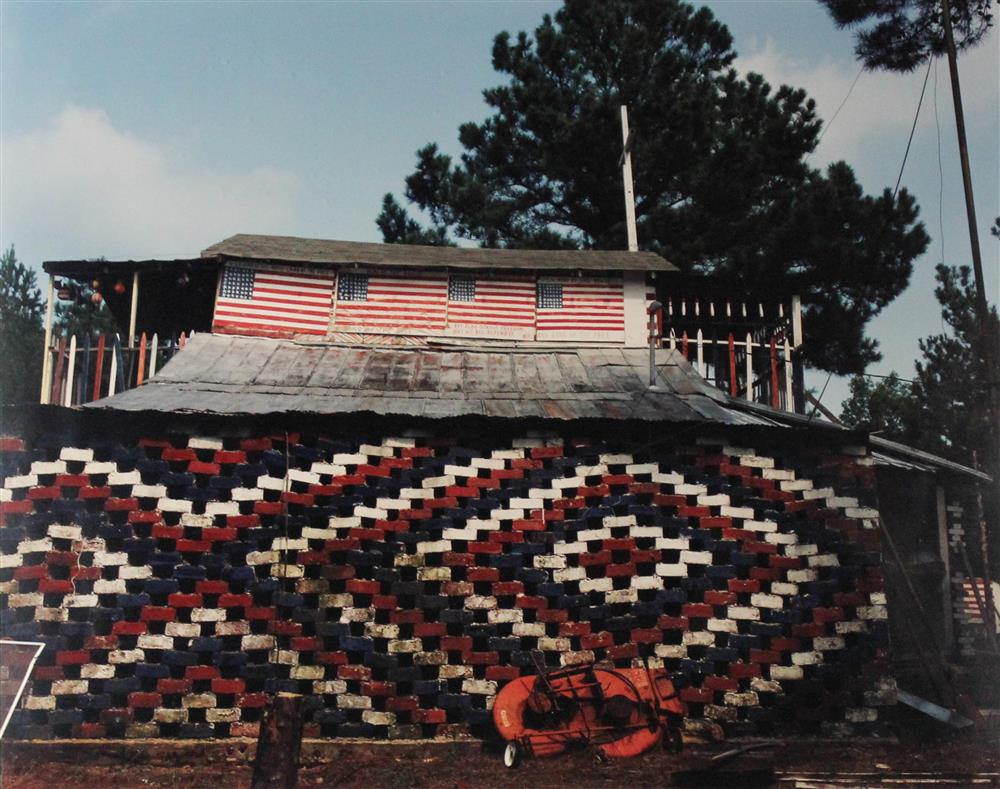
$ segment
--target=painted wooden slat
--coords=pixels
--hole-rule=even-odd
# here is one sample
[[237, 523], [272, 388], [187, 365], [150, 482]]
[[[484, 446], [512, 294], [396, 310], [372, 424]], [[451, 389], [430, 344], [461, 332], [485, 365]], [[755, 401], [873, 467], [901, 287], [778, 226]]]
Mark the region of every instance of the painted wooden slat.
[[750, 401], [753, 401], [753, 344], [751, 335], [748, 331], [745, 342], [746, 354], [745, 364], [746, 368], [745, 372], [746, 378], [746, 387], [745, 398]]
[[776, 341], [773, 335], [770, 342], [770, 361], [771, 383], [771, 406], [776, 409], [780, 409], [780, 395], [778, 375], [777, 352]]
[[685, 330], [682, 335], [682, 354], [686, 360], [689, 360], [689, 340], [687, 331]]
[[151, 341], [151, 345], [149, 363], [149, 377], [151, 378], [156, 375], [157, 365], [158, 341], [158, 334], [154, 333]]
[[179, 338], [178, 343], [178, 349], [182, 351], [186, 343], [186, 336], [184, 332], [182, 332]]
[[729, 332], [728, 339], [728, 354], [729, 366], [730, 392], [731, 396], [737, 397], [737, 384], [735, 346], [733, 334]]
[[66, 341], [66, 337], [60, 337], [57, 344], [56, 351], [56, 360], [50, 396], [47, 402], [58, 404], [61, 402], [62, 390], [62, 379], [64, 372], [65, 363]]
[[95, 371], [91, 401], [101, 399], [102, 382], [106, 340], [105, 335], [99, 335], [95, 364]]
[[787, 411], [795, 411], [793, 387], [793, 374], [791, 354], [791, 346], [788, 337], [786, 336], [783, 343], [784, 363], [785, 389], [786, 400], [785, 407]]
[[63, 404], [66, 408], [73, 404], [73, 392], [77, 345], [77, 338], [74, 334], [70, 339], [68, 354], [66, 380], [63, 395]]
[[143, 332], [140, 337], [138, 361], [136, 376], [136, 387], [142, 384], [144, 380], [146, 360], [147, 344], [147, 337], [145, 332]]
[[698, 329], [696, 337], [697, 367], [699, 374], [705, 377], [706, 375], [706, 369], [704, 361], [703, 334], [702, 330]]
[[88, 331], [84, 336], [81, 369], [78, 379], [76, 396], [77, 402], [81, 404], [87, 402], [87, 390], [90, 379], [92, 345], [91, 336]]
[[112, 339], [111, 359], [109, 371], [108, 398], [115, 394], [119, 371], [118, 370], [119, 365], [118, 360], [118, 339], [116, 334]]

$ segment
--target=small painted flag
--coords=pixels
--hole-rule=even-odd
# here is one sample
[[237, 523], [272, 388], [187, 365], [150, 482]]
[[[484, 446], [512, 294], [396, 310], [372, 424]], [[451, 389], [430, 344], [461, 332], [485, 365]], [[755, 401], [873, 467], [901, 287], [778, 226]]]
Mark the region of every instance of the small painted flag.
[[254, 269], [238, 266], [226, 266], [215, 311], [215, 325], [222, 327], [262, 330], [276, 333], [297, 334], [325, 334], [329, 324], [334, 281], [333, 274], [289, 273]]
[[585, 281], [540, 282], [538, 286], [537, 313], [537, 326], [540, 331], [613, 331], [620, 332], [624, 330], [624, 297], [622, 283], [618, 281], [583, 280]]
[[535, 309], [535, 286], [533, 280], [528, 278], [513, 278], [495, 279], [453, 275], [449, 285], [448, 324], [453, 325], [479, 325], [533, 328]]
[[446, 303], [448, 292], [447, 276], [443, 274], [369, 274], [346, 272], [341, 274], [335, 316], [335, 325], [375, 329], [401, 328], [440, 329], [445, 326]]

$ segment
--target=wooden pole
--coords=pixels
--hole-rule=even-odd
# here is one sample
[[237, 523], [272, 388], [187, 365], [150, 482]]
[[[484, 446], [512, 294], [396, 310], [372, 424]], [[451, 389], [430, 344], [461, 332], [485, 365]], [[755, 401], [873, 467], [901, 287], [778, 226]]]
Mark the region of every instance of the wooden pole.
[[628, 122], [627, 106], [621, 105], [621, 116], [623, 151], [621, 159], [625, 196], [627, 235], [628, 251], [638, 251], [636, 219], [631, 154], [632, 140]]
[[158, 334], [154, 333], [151, 343], [149, 366], [149, 377], [151, 378], [156, 375], [157, 365], [158, 339]]
[[143, 332], [140, 339], [137, 371], [136, 378], [136, 387], [143, 383], [145, 371], [145, 365], [147, 346], [147, 340], [146, 333]]
[[66, 338], [61, 336], [57, 344], [55, 366], [52, 387], [47, 403], [51, 403], [60, 404], [62, 393], [62, 388], [65, 360]]
[[733, 334], [729, 332], [728, 339], [728, 357], [729, 365], [730, 393], [732, 397], [736, 397], [738, 392], [737, 383], [735, 345]]
[[72, 405], [73, 397], [73, 391], [77, 344], [77, 339], [75, 334], [70, 339], [68, 354], [66, 381], [63, 396], [63, 404], [66, 408]]
[[778, 381], [778, 369], [777, 362], [776, 341], [773, 335], [770, 342], [770, 362], [771, 384], [771, 406], [775, 409], [780, 409], [780, 395]]
[[131, 298], [129, 326], [128, 345], [128, 349], [134, 349], [135, 345], [135, 340], [137, 316], [139, 281], [139, 274], [136, 270], [133, 275]]
[[46, 404], [50, 403], [52, 367], [52, 356], [51, 351], [54, 304], [54, 276], [50, 274], [49, 279], [45, 322], [44, 343], [42, 376], [40, 396], [40, 404]]
[[302, 696], [280, 693], [273, 698], [262, 719], [254, 762], [251, 789], [296, 789], [298, 764], [301, 747], [303, 724]]
[[105, 335], [101, 334], [98, 340], [97, 350], [95, 364], [95, 373], [91, 401], [99, 400], [101, 395], [105, 349]]

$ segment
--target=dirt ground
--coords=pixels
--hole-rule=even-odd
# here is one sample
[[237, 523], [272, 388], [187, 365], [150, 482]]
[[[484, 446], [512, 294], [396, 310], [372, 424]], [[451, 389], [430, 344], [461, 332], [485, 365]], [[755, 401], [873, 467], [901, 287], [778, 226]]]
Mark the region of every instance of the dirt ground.
[[[836, 773], [857, 785], [879, 785], [881, 777], [896, 782], [932, 773], [954, 786], [983, 785], [1000, 786], [1000, 747], [995, 739], [968, 732], [930, 740], [918, 737], [859, 740], [775, 740], [772, 747], [744, 754], [719, 768], [707, 778], [682, 771], [705, 767], [712, 755], [748, 742], [690, 744], [679, 757], [659, 751], [628, 760], [600, 764], [589, 751], [525, 763], [514, 772], [503, 768], [499, 751], [478, 741], [393, 743], [306, 741], [302, 750], [299, 787], [385, 787], [389, 789], [471, 789], [481, 787], [594, 787], [696, 785], [727, 786], [772, 785], [782, 787], [822, 785]], [[248, 741], [202, 742], [151, 741], [114, 743], [93, 741], [86, 743], [5, 743], [0, 756], [2, 789], [151, 789], [220, 789], [224, 787], [249, 787], [254, 743]], [[795, 783], [804, 776], [815, 783]]]

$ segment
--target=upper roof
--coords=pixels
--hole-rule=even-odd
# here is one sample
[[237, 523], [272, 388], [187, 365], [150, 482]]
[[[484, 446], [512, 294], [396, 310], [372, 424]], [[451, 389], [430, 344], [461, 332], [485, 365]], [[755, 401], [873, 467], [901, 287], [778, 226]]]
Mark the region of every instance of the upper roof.
[[619, 348], [540, 349], [530, 350], [477, 346], [398, 347], [315, 344], [266, 338], [197, 334], [156, 376], [142, 386], [84, 406], [91, 409], [234, 415], [288, 413], [329, 415], [357, 413], [438, 418], [472, 416], [511, 418], [534, 417], [561, 420], [584, 418], [770, 426], [781, 424], [766, 414], [743, 412], [723, 393], [703, 380], [678, 352], [657, 351], [657, 388], [648, 387], [648, 351]]
[[610, 250], [536, 250], [468, 248], [374, 243], [300, 238], [284, 236], [237, 234], [202, 251], [202, 257], [214, 257], [324, 264], [360, 264], [369, 266], [418, 267], [452, 267], [461, 268], [612, 271], [677, 271], [676, 267], [656, 253], [644, 251]]

